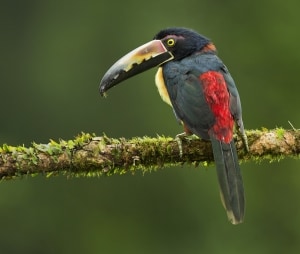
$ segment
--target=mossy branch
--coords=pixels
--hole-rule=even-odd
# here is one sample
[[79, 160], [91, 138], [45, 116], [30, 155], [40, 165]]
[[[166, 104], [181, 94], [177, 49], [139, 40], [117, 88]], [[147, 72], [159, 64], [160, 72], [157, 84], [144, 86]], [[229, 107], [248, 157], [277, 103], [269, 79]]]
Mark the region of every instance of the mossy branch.
[[[197, 165], [201, 163], [205, 165], [213, 161], [213, 156], [210, 143], [199, 139], [183, 140], [182, 146], [184, 155], [180, 156], [179, 147], [177, 141], [173, 138], [160, 136], [153, 138], [148, 137], [127, 139], [122, 138], [116, 139], [105, 136], [98, 137], [94, 135], [83, 133], [73, 140], [56, 142], [52, 140], [47, 144], [39, 144], [33, 143], [31, 147], [18, 146], [16, 147], [4, 144], [0, 149], [0, 179], [13, 179], [21, 176], [43, 174], [47, 176], [55, 175], [61, 173], [70, 176], [97, 176], [117, 174], [140, 171], [146, 172], [157, 169], [184, 164], [191, 165]], [[251, 130], [246, 132], [248, 137], [250, 152], [246, 153], [243, 148], [241, 139], [236, 136], [236, 143], [239, 156], [242, 161], [258, 161], [267, 159], [272, 161], [287, 157], [291, 157], [298, 158], [300, 151], [300, 130], [286, 130], [279, 128], [272, 130]]]

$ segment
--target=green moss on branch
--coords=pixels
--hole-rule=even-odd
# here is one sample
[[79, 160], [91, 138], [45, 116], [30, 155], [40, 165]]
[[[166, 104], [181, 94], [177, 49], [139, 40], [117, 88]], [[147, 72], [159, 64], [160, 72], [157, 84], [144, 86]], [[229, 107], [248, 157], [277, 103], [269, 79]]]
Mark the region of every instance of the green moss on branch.
[[[167, 167], [185, 164], [190, 165], [197, 165], [200, 163], [207, 165], [213, 161], [213, 156], [210, 143], [199, 139], [188, 140], [183, 140], [183, 155], [181, 158], [177, 141], [172, 138], [159, 136], [155, 138], [146, 137], [127, 139], [121, 138], [117, 139], [104, 136], [97, 137], [96, 135], [83, 133], [72, 140], [65, 141], [65, 140], [56, 141], [52, 140], [47, 144], [39, 144], [33, 143], [31, 147], [3, 145], [0, 149], [0, 179], [13, 179], [20, 176], [29, 175], [34, 176], [38, 174], [42, 174], [48, 176], [59, 174], [64, 174], [68, 176], [97, 176], [130, 173], [138, 171], [148, 172], [154, 170]], [[244, 161], [253, 160], [255, 161], [267, 159], [273, 161], [286, 157], [291, 157], [298, 158], [300, 149], [300, 132], [297, 130], [285, 130], [281, 128], [272, 130], [255, 130], [247, 131], [249, 143], [250, 152], [246, 154], [242, 146], [242, 141], [236, 136], [236, 143], [240, 159]]]

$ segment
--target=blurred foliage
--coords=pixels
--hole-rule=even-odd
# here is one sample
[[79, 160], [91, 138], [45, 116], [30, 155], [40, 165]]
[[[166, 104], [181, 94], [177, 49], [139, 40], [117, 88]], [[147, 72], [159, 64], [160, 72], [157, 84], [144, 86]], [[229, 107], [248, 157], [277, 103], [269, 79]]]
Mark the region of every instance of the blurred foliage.
[[[99, 98], [98, 87], [101, 77], [112, 63], [130, 50], [151, 39], [158, 30], [170, 26], [183, 26], [192, 28], [213, 39], [222, 58], [235, 78], [243, 103], [244, 123], [248, 129], [282, 127], [289, 128], [288, 119], [297, 128], [300, 124], [297, 102], [300, 92], [296, 76], [300, 63], [300, 52], [298, 48], [300, 19], [299, 12], [300, 3], [294, 0], [280, 1], [194, 1], [110, 1], [26, 0], [0, 0], [1, 54], [0, 70], [1, 90], [0, 96], [2, 119], [0, 129], [0, 142], [12, 145], [48, 142], [49, 139], [69, 139], [81, 132], [107, 133], [111, 137], [153, 136], [159, 134], [174, 136], [181, 131], [170, 108], [161, 101], [154, 85], [155, 69], [133, 78], [110, 92], [107, 99]], [[0, 183], [0, 216], [2, 220], [0, 234], [1, 253], [208, 253], [299, 253], [300, 221], [299, 183], [300, 173], [298, 160], [284, 160], [279, 163], [247, 163], [242, 165], [247, 199], [247, 210], [245, 223], [234, 227], [228, 221], [219, 200], [215, 168], [173, 168], [146, 175], [129, 175], [96, 179], [67, 179], [63, 177], [48, 179], [38, 177]]]

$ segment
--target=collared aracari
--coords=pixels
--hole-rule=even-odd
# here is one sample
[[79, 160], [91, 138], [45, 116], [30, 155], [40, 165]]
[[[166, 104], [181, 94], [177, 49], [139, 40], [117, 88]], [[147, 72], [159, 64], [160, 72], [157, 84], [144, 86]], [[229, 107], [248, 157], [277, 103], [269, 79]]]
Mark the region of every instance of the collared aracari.
[[248, 149], [247, 140], [243, 126], [241, 104], [237, 89], [229, 71], [217, 55], [215, 47], [211, 40], [190, 29], [182, 28], [169, 28], [159, 32], [154, 39], [130, 52], [115, 63], [105, 74], [100, 83], [100, 94], [104, 95], [106, 91], [122, 81], [153, 67], [159, 66], [155, 81], [160, 95], [167, 104], [171, 105], [178, 121], [183, 124], [186, 135], [194, 134], [203, 139], [211, 141], [220, 189], [221, 199], [229, 219], [234, 225], [243, 222], [245, 206], [243, 182], [236, 149], [233, 136], [235, 122], [243, 140], [246, 152]]

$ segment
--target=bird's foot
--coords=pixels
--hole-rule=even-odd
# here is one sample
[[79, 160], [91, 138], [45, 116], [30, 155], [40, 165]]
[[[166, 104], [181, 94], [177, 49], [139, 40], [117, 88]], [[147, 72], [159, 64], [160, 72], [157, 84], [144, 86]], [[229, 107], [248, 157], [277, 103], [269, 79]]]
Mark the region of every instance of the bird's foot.
[[247, 153], [249, 152], [249, 148], [248, 141], [244, 128], [243, 123], [241, 119], [240, 118], [237, 122], [238, 135], [241, 137], [245, 152]]
[[242, 140], [244, 147], [246, 153], [249, 153], [249, 148], [248, 141], [247, 137], [245, 133], [242, 133], [241, 136], [242, 136]]
[[179, 149], [179, 154], [181, 158], [183, 156], [183, 152], [182, 141], [183, 139], [189, 141], [191, 141], [195, 139], [199, 139], [199, 137], [197, 137], [197, 136], [193, 134], [191, 135], [184, 132], [183, 133], [177, 134], [175, 138], [176, 143], [177, 142]]
[[177, 134], [175, 138], [175, 140], [177, 143], [179, 148], [179, 152], [180, 158], [183, 156], [182, 141], [182, 139], [186, 137], [188, 135], [185, 133], [179, 133], [181, 134]]

